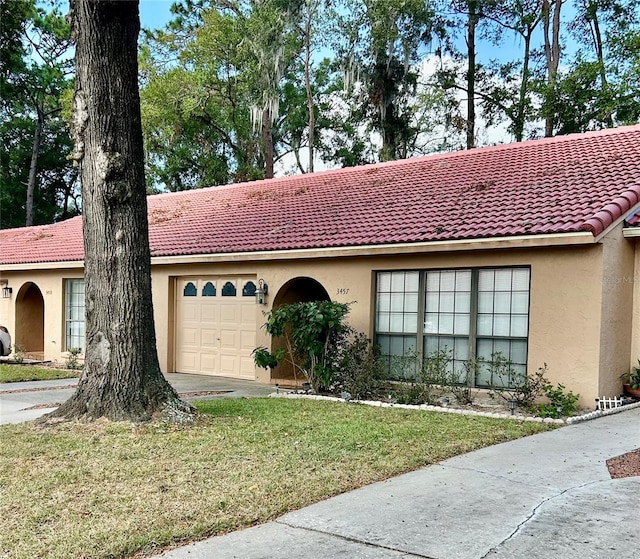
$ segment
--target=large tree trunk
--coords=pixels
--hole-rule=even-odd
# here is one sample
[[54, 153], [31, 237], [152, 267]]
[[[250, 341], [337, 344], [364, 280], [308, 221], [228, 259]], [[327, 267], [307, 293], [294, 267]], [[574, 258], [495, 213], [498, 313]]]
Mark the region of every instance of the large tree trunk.
[[272, 120], [272, 116], [270, 111], [268, 108], [264, 108], [262, 114], [262, 128], [263, 146], [265, 165], [265, 178], [269, 179], [274, 177], [274, 150], [273, 143]]
[[113, 420], [145, 421], [157, 417], [178, 421], [190, 421], [195, 410], [181, 400], [161, 373], [157, 356], [151, 293], [150, 260], [137, 63], [137, 41], [139, 30], [138, 0], [72, 0], [70, 4], [72, 32], [76, 43], [76, 87], [74, 103], [74, 121], [75, 159], [79, 162], [82, 187], [86, 294], [86, 344], [84, 369], [76, 393], [52, 415], [56, 417], [92, 419], [103, 417]]
[[[601, 89], [603, 93], [606, 93], [608, 86], [604, 56], [604, 47], [598, 18], [597, 3], [590, 3], [591, 18], [589, 22], [592, 32], [594, 47], [598, 59], [601, 82]], [[608, 110], [602, 117], [608, 128], [614, 127], [613, 114]]]
[[314, 103], [311, 88], [311, 54], [311, 24], [312, 14], [308, 13], [305, 28], [305, 60], [304, 64], [305, 82], [305, 88], [307, 100], [308, 112], [308, 140], [309, 144], [308, 149], [309, 156], [308, 173], [314, 173], [314, 167], [315, 120], [314, 107]]
[[524, 128], [526, 120], [526, 114], [525, 114], [527, 99], [529, 91], [530, 72], [529, 69], [531, 50], [531, 40], [534, 27], [529, 27], [527, 31], [523, 34], [524, 42], [523, 67], [516, 114], [514, 121], [514, 137], [517, 142], [521, 142], [524, 137]]

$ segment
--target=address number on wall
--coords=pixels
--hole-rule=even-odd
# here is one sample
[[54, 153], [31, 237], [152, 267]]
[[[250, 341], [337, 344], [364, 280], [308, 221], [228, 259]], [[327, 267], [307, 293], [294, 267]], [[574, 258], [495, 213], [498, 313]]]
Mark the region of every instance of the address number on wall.
[[342, 288], [337, 288], [336, 293], [338, 295], [347, 295], [349, 292], [349, 288], [348, 288], [340, 287]]

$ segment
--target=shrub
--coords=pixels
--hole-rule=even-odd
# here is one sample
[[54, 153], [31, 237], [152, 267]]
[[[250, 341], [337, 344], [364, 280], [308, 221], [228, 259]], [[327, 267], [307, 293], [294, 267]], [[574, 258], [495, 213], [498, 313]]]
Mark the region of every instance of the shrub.
[[265, 368], [274, 366], [285, 359], [292, 364], [295, 372], [300, 371], [310, 383], [315, 391], [328, 388], [332, 385], [337, 368], [340, 349], [350, 331], [345, 319], [350, 305], [329, 301], [315, 301], [284, 305], [265, 314], [267, 321], [264, 328], [271, 336], [284, 338], [285, 348], [283, 352], [270, 353], [264, 348], [257, 348], [253, 354], [257, 366]]
[[267, 348], [263, 346], [254, 349], [251, 355], [254, 357], [254, 361], [257, 366], [265, 369], [274, 368], [285, 358], [285, 350], [282, 348], [273, 353], [269, 352]]
[[420, 355], [412, 351], [402, 355], [393, 357], [391, 363], [391, 375], [394, 380], [398, 381], [393, 392], [393, 397], [397, 403], [418, 405], [425, 403], [433, 405], [442, 394], [440, 383], [443, 378], [443, 370], [446, 366], [446, 356], [440, 355], [435, 355], [430, 359], [421, 360]]
[[65, 362], [65, 366], [67, 369], [74, 370], [80, 369], [82, 366], [79, 361], [78, 357], [81, 352], [81, 348], [68, 348], [68, 356]]
[[364, 399], [378, 394], [386, 377], [384, 363], [381, 357], [379, 346], [373, 344], [364, 333], [352, 331], [349, 336], [340, 347], [340, 355], [337, 370], [334, 376], [334, 389], [339, 392], [346, 391], [355, 399]]
[[536, 402], [544, 393], [545, 387], [549, 384], [546, 378], [547, 370], [546, 364], [531, 375], [524, 372], [517, 371], [511, 361], [498, 352], [491, 355], [491, 361], [486, 363], [491, 379], [490, 385], [491, 391], [489, 395], [493, 398], [499, 397], [508, 402], [515, 401], [516, 405], [528, 410], [536, 410]]
[[14, 346], [14, 361], [18, 364], [22, 364], [25, 358], [26, 349], [24, 345], [22, 344], [16, 343]]
[[460, 406], [473, 401], [472, 384], [479, 361], [474, 358], [464, 362], [462, 371], [455, 369], [451, 350], [447, 348], [434, 351], [421, 360], [419, 355], [413, 352], [394, 358], [392, 369], [394, 373], [394, 378], [403, 379], [409, 378], [409, 383], [396, 389], [395, 399], [399, 403], [421, 404], [426, 403], [434, 406], [442, 397], [453, 397]]
[[463, 363], [463, 370], [461, 375], [452, 370], [447, 385], [449, 390], [452, 394], [459, 405], [469, 404], [473, 402], [473, 384], [477, 374], [482, 359], [474, 356]]
[[565, 385], [559, 384], [555, 387], [549, 383], [544, 388], [545, 396], [549, 399], [549, 403], [538, 404], [538, 416], [556, 418], [563, 416], [563, 417], [574, 415], [578, 408], [579, 394], [577, 395], [570, 391], [565, 392]]

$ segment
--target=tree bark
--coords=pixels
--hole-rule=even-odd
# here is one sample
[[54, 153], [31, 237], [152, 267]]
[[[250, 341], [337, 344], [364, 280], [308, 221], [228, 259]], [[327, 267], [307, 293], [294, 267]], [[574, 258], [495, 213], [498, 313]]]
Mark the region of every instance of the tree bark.
[[309, 143], [308, 150], [309, 156], [308, 173], [314, 173], [314, 153], [315, 131], [315, 124], [314, 103], [311, 88], [311, 79], [310, 75], [311, 67], [311, 20], [312, 16], [309, 12], [305, 28], [305, 59], [304, 63], [305, 83], [308, 111], [308, 130], [309, 128], [308, 139]]
[[477, 0], [468, 0], [468, 7], [469, 10], [467, 28], [467, 50], [468, 60], [467, 83], [467, 111], [466, 134], [466, 145], [467, 149], [471, 149], [475, 147], [475, 92], [476, 48], [475, 37], [476, 29], [479, 18]]
[[[591, 18], [589, 22], [592, 32], [594, 45], [599, 65], [599, 70], [601, 82], [601, 89], [604, 94], [608, 88], [608, 82], [606, 73], [606, 69], [604, 57], [604, 50], [602, 36], [598, 18], [597, 3], [590, 4]], [[614, 127], [613, 115], [610, 110], [604, 114], [603, 119], [608, 127], [610, 128]]]
[[264, 107], [262, 115], [262, 125], [263, 145], [265, 165], [265, 178], [269, 179], [274, 177], [274, 152], [272, 126], [272, 116], [270, 110]]
[[514, 121], [514, 135], [516, 142], [522, 142], [524, 135], [524, 128], [526, 119], [525, 110], [529, 88], [529, 82], [530, 74], [529, 67], [530, 61], [531, 39], [534, 28], [530, 26], [524, 36], [524, 44], [523, 67], [517, 107], [517, 112]]
[[28, 227], [33, 225], [33, 204], [37, 173], [37, 168], [41, 139], [44, 123], [44, 112], [38, 104], [36, 104], [37, 118], [33, 144], [32, 155], [30, 163], [27, 186], [26, 209], [26, 216], [25, 225]]
[[76, 88], [74, 102], [73, 132], [75, 144], [74, 157], [79, 164], [82, 188], [85, 265], [86, 345], [84, 370], [75, 394], [49, 417], [90, 419], [105, 417], [111, 420], [142, 421], [158, 418], [182, 422], [192, 420], [194, 409], [182, 400], [161, 373], [157, 356], [151, 292], [150, 260], [137, 63], [137, 40], [140, 27], [137, 0], [72, 0], [70, 16], [73, 36], [76, 42]]
[[[560, 51], [560, 16], [563, 0], [543, 0], [544, 47], [547, 67], [547, 91], [545, 123], [545, 136], [549, 137], [553, 136], [555, 120], [553, 107], [554, 103], [556, 80], [559, 65]], [[553, 21], [551, 18], [551, 5], [553, 5]]]

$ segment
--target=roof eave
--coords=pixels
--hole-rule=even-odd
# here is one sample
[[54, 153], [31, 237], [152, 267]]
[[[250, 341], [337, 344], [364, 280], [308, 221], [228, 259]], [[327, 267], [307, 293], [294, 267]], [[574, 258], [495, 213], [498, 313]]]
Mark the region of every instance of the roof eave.
[[[166, 256], [151, 257], [151, 265], [193, 264], [202, 263], [279, 260], [361, 256], [396, 255], [424, 253], [458, 252], [476, 250], [485, 250], [595, 245], [611, 228], [610, 227], [596, 239], [590, 231], [549, 234], [526, 235], [496, 238], [485, 238], [426, 242], [334, 247], [264, 251], [239, 252]], [[14, 264], [0, 264], [0, 272], [13, 272], [30, 270], [79, 269], [84, 267], [84, 261], [43, 262]]]
[[152, 265], [189, 264], [240, 261], [290, 260], [295, 259], [342, 257], [393, 255], [481, 250], [591, 245], [597, 242], [590, 231], [568, 233], [518, 236], [499, 238], [488, 238], [412, 243], [406, 243], [302, 249], [187, 255], [152, 257]]
[[20, 271], [31, 270], [71, 269], [82, 269], [84, 266], [84, 260], [77, 260], [75, 261], [43, 262], [4, 264], [0, 263], [0, 272]]

